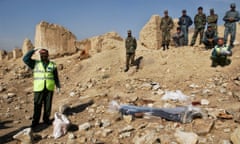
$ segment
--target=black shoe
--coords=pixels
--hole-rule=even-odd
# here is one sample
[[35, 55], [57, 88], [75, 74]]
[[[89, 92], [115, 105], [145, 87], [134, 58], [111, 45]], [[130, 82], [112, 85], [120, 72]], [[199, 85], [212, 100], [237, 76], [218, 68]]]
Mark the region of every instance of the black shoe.
[[30, 127], [33, 128], [37, 128], [35, 127], [39, 125], [39, 123], [32, 123]]
[[232, 43], [230, 43], [230, 49], [234, 48], [234, 44]]
[[52, 125], [52, 123], [49, 119], [49, 121], [44, 121], [44, 124], [47, 125]]
[[127, 68], [123, 71], [126, 72], [130, 69], [128, 68]]
[[163, 50], [164, 52], [165, 48], [165, 44], [162, 44]]
[[165, 44], [163, 47], [163, 51], [167, 50], [166, 49]]
[[191, 42], [190, 46], [194, 46], [193, 42], [192, 44]]
[[225, 61], [226, 65], [230, 65], [231, 64], [231, 60], [230, 59], [226, 59], [226, 63]]
[[47, 125], [51, 125], [52, 123], [52, 121], [48, 118], [44, 119], [43, 118], [43, 123]]
[[217, 64], [216, 63], [212, 63], [211, 66], [212, 67], [217, 67]]

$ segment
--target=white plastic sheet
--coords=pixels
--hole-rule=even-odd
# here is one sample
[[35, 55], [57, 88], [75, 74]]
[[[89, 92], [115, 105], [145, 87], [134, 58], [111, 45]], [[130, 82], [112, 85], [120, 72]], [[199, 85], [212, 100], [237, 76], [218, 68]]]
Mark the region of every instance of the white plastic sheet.
[[53, 135], [55, 139], [56, 139], [66, 134], [69, 126], [70, 125], [70, 121], [69, 120], [64, 114], [57, 112], [56, 112], [54, 116], [55, 120], [54, 118], [53, 127]]
[[172, 91], [166, 91], [162, 98], [161, 99], [165, 101], [171, 100], [176, 101], [182, 102], [187, 101], [189, 100], [189, 96], [187, 96], [180, 91], [181, 90], [176, 90], [176, 92]]

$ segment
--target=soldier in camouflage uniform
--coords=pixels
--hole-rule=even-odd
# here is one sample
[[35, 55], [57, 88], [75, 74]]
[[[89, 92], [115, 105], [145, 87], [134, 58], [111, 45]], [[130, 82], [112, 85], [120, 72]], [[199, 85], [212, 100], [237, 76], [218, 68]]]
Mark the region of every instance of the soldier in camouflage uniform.
[[129, 64], [131, 60], [131, 65], [135, 65], [134, 64], [135, 51], [137, 47], [137, 43], [135, 38], [133, 36], [132, 38], [131, 30], [128, 30], [128, 36], [125, 41], [126, 55], [126, 69], [123, 71], [127, 72], [129, 69]]
[[194, 33], [192, 37], [192, 40], [190, 45], [192, 46], [194, 45], [198, 34], [200, 34], [200, 40], [199, 44], [203, 43], [202, 42], [203, 35], [206, 23], [206, 16], [203, 12], [203, 8], [201, 7], [199, 7], [198, 10], [198, 14], [196, 14], [194, 18], [194, 22], [195, 28]]
[[168, 16], [168, 12], [166, 9], [164, 12], [164, 16], [161, 20], [160, 25], [160, 29], [162, 32], [162, 46], [164, 51], [167, 47], [168, 50], [169, 46], [169, 45], [171, 38], [170, 30], [173, 28], [174, 24], [172, 18]]
[[217, 27], [218, 15], [214, 13], [214, 9], [210, 9], [210, 14], [207, 18], [207, 24], [210, 25], [211, 25], [212, 29], [215, 30], [216, 33], [218, 33]]
[[226, 45], [227, 41], [228, 35], [229, 34], [231, 35], [230, 44], [231, 49], [234, 46], [233, 43], [235, 41], [236, 33], [236, 22], [240, 20], [240, 16], [239, 12], [235, 10], [236, 6], [235, 3], [230, 4], [231, 10], [227, 11], [223, 19], [225, 22], [224, 27], [225, 25], [224, 38], [224, 42]]

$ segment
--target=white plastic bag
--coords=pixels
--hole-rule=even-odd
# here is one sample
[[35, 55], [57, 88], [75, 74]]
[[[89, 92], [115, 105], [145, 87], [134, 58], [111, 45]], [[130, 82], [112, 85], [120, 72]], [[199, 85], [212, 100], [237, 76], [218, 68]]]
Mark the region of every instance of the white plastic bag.
[[111, 101], [109, 105], [109, 110], [110, 112], [114, 112], [119, 111], [120, 107], [121, 109], [120, 103], [119, 105], [117, 101]]
[[183, 102], [184, 101], [188, 101], [189, 100], [189, 96], [184, 95], [180, 90], [176, 90], [176, 92], [172, 91], [166, 91], [162, 98], [161, 99], [165, 101], [171, 100], [176, 101]]
[[66, 134], [69, 126], [70, 125], [70, 121], [69, 120], [64, 114], [57, 112], [56, 112], [54, 116], [55, 120], [54, 118], [53, 127], [53, 135], [55, 139], [56, 139]]

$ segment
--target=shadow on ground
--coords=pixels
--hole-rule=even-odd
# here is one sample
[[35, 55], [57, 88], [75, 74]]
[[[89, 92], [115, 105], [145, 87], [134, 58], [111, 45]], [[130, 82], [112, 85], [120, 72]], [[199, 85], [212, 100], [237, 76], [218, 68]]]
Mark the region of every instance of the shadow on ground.
[[137, 68], [136, 67], [137, 71], [140, 67], [141, 62], [143, 58], [143, 56], [138, 57], [134, 62], [134, 66], [135, 64]]
[[66, 116], [73, 115], [75, 113], [79, 113], [83, 111], [89, 106], [93, 104], [94, 102], [95, 101], [91, 100], [87, 102], [70, 108], [68, 108], [62, 113], [65, 114]]
[[0, 136], [0, 144], [4, 144], [10, 142], [14, 140], [13, 137], [15, 135], [19, 132], [26, 128], [28, 128], [28, 126], [23, 126], [25, 127], [22, 127], [16, 130], [6, 134], [2, 136]]
[[[93, 100], [91, 100], [87, 102], [73, 107], [72, 108], [68, 108], [63, 112], [66, 116], [73, 115], [75, 113], [79, 113], [85, 110], [86, 108], [94, 103]], [[78, 125], [72, 124], [71, 124], [68, 130], [69, 131], [74, 132], [72, 131], [77, 131], [78, 129]]]
[[[86, 108], [94, 103], [93, 100], [91, 100], [87, 102], [76, 106], [71, 108], [66, 109], [64, 112], [64, 114], [68, 116], [68, 115], [72, 115], [72, 114], [81, 112], [85, 110]], [[2, 136], [0, 136], [0, 144], [3, 144], [8, 143], [14, 140], [13, 137], [15, 135], [19, 132], [26, 128], [30, 127], [28, 126], [23, 126], [25, 127], [18, 128], [18, 129], [6, 134]], [[43, 130], [48, 128], [50, 126], [43, 123], [40, 124], [32, 129], [33, 132], [39, 132]], [[12, 123], [12, 121], [3, 121], [5, 122], [0, 122], [0, 129], [2, 129], [11, 128], [8, 126], [4, 126], [8, 123]], [[71, 124], [69, 128], [69, 131], [76, 131], [78, 130], [78, 126], [73, 124]], [[39, 141], [42, 139], [36, 135], [34, 137], [34, 142]], [[53, 121], [52, 119], [51, 121]]]

